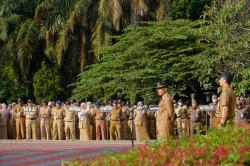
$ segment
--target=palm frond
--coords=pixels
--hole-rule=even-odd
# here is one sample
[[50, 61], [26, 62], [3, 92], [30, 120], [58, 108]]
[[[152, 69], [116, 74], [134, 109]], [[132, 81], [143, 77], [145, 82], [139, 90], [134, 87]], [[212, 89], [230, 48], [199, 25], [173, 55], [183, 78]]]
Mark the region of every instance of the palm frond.
[[142, 16], [146, 15], [148, 11], [148, 7], [146, 3], [146, 0], [131, 0], [131, 7], [134, 12], [138, 15]]
[[169, 11], [171, 0], [161, 0], [159, 5], [156, 11], [156, 18], [159, 22], [160, 21], [166, 18]]
[[38, 28], [35, 23], [31, 20], [26, 20], [21, 26], [21, 27], [17, 35], [16, 41], [17, 51], [17, 61], [19, 65], [21, 74], [22, 75], [24, 80], [28, 78], [27, 77], [29, 74], [29, 72], [31, 61], [33, 57], [34, 50], [36, 49], [36, 46], [38, 38], [38, 32], [39, 32]]
[[119, 0], [112, 0], [110, 4], [110, 6], [113, 8], [109, 9], [112, 11], [110, 11], [111, 15], [112, 23], [117, 31], [120, 30], [120, 21], [123, 14], [122, 8], [121, 4]]
[[110, 6], [111, 8], [110, 4], [110, 0], [100, 0], [98, 10], [99, 16], [105, 19], [108, 19], [110, 15]]

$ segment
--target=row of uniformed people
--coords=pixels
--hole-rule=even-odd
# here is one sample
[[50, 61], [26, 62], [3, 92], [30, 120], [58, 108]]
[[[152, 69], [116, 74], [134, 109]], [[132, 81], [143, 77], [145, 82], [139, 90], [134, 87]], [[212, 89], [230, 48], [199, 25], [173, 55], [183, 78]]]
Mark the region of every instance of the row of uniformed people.
[[[8, 109], [1, 105], [0, 110], [1, 114], [0, 119], [0, 124], [6, 123], [0, 129], [4, 129], [5, 132], [0, 133], [2, 139], [26, 139], [47, 139], [61, 140], [65, 138], [66, 140], [71, 139], [90, 140], [94, 139], [101, 140], [106, 140], [108, 135], [110, 140], [114, 140], [129, 139], [137, 134], [137, 138], [143, 137], [141, 133], [147, 133], [147, 129], [143, 129], [146, 123], [146, 120], [144, 115], [145, 111], [141, 108], [135, 110], [132, 118], [131, 115], [130, 109], [119, 102], [113, 102], [112, 112], [105, 112], [101, 111], [98, 106], [91, 109], [91, 102], [83, 103], [82, 102], [78, 112], [71, 111], [70, 108], [78, 106], [67, 103], [63, 107], [58, 100], [55, 104], [43, 102], [40, 107], [34, 105], [30, 99], [25, 106], [20, 99], [17, 104], [10, 105]], [[132, 121], [130, 121], [135, 118], [135, 126], [144, 126], [138, 130], [138, 127], [134, 127], [134, 133], [131, 133]], [[155, 139], [155, 133], [151, 132], [151, 137]], [[151, 116], [151, 120], [155, 118]]]
[[[63, 140], [66, 136], [66, 140], [71, 139], [89, 140], [96, 139], [107, 139], [108, 135], [110, 140], [130, 139], [133, 137], [139, 140], [156, 138], [156, 121], [157, 113], [149, 111], [144, 107], [142, 102], [138, 103], [136, 108], [134, 109], [129, 108], [121, 103], [113, 102], [112, 112], [104, 112], [99, 109], [99, 107], [91, 108], [91, 102], [82, 103], [77, 113], [69, 110], [77, 106], [66, 103], [63, 107], [59, 101], [54, 106], [50, 101], [47, 106], [45, 101], [40, 108], [36, 106], [29, 100], [26, 106], [23, 106], [21, 101], [15, 106], [7, 108], [5, 104], [0, 105], [0, 138], [3, 139], [11, 138], [22, 139], [26, 138], [27, 139], [55, 139]], [[217, 116], [216, 111], [219, 107], [217, 97], [212, 96], [211, 110], [207, 112], [209, 116], [207, 118], [206, 112], [201, 110], [198, 106], [197, 100], [192, 99], [192, 105], [189, 107], [181, 101], [178, 101], [178, 105], [175, 105], [176, 123], [176, 131], [180, 138], [183, 134], [192, 135], [203, 127], [209, 124], [212, 125], [213, 119]], [[249, 101], [239, 96], [236, 101], [235, 118], [235, 123], [237, 126], [248, 125], [249, 127], [249, 116], [250, 112]], [[131, 132], [132, 124], [132, 119], [134, 119], [133, 133]]]
[[[180, 138], [183, 134], [192, 135], [190, 136], [194, 135], [198, 131], [203, 131], [208, 127], [216, 127], [218, 124], [217, 120], [221, 118], [221, 116], [219, 108], [219, 101], [216, 95], [212, 95], [212, 101], [204, 110], [204, 107], [198, 105], [198, 101], [197, 100], [193, 98], [191, 106], [189, 107], [180, 100], [178, 100], [178, 102], [175, 106], [175, 112], [177, 117], [176, 120], [177, 133]], [[236, 127], [241, 127], [250, 128], [250, 103], [249, 99], [242, 97], [237, 97], [236, 100], [235, 110], [234, 115], [230, 115], [235, 117], [234, 118], [234, 123]]]

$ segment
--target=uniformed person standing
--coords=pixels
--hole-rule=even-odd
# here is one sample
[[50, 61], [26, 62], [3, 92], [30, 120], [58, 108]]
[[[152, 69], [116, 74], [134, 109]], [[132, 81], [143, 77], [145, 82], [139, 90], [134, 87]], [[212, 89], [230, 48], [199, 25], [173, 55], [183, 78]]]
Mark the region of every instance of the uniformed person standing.
[[198, 104], [197, 100], [193, 97], [192, 98], [192, 104], [190, 108], [189, 107], [190, 123], [190, 135], [192, 136], [200, 131], [200, 127], [201, 123], [202, 114], [198, 106]]
[[176, 115], [177, 117], [176, 122], [177, 120], [177, 126], [178, 136], [181, 137], [185, 134], [189, 133], [188, 130], [189, 130], [187, 126], [189, 125], [187, 125], [188, 121], [187, 123], [188, 115], [188, 109], [186, 105], [184, 105], [182, 100], [180, 100], [182, 99], [178, 100], [178, 105], [176, 109], [175, 110]]
[[236, 98], [232, 89], [230, 86], [231, 80], [232, 82], [232, 77], [231, 73], [227, 72], [225, 72], [221, 74], [219, 81], [219, 83], [222, 88], [222, 92], [220, 96], [220, 104], [219, 108], [221, 116], [220, 120], [220, 124], [217, 126], [221, 127], [224, 126], [228, 123], [233, 123], [235, 106], [236, 100]]
[[247, 109], [248, 109], [246, 105], [245, 99], [242, 97], [237, 97], [236, 100], [235, 118], [235, 126], [238, 127], [247, 127], [248, 123], [247, 115], [248, 111]]
[[[77, 106], [76, 106], [71, 103], [67, 103], [64, 108], [65, 112], [64, 123], [65, 121], [65, 128], [64, 128], [65, 130], [66, 140], [72, 139], [73, 141], [75, 138], [75, 120], [76, 112], [75, 108], [77, 108]], [[69, 105], [70, 104], [72, 105]]]
[[4, 104], [0, 104], [1, 105], [0, 112], [1, 117], [0, 126], [0, 139], [7, 139], [7, 122], [9, 118], [9, 110], [8, 112], [6, 104], [2, 103]]
[[216, 112], [218, 109], [219, 108], [217, 95], [212, 95], [212, 103], [210, 105], [211, 110], [208, 112], [209, 118], [209, 123], [210, 127], [212, 127], [212, 123], [214, 118], [215, 118]]
[[14, 103], [11, 104], [10, 113], [9, 127], [8, 129], [10, 137], [10, 139], [16, 139], [16, 119], [15, 110], [16, 104]]
[[96, 134], [96, 140], [102, 140], [100, 139], [105, 140], [106, 138], [106, 122], [105, 118], [106, 116], [105, 112], [101, 112], [99, 108], [101, 106], [99, 105], [101, 104], [97, 103], [94, 109], [93, 108], [91, 112], [93, 116], [95, 116], [96, 133], [95, 136]]
[[90, 126], [91, 126], [90, 123], [90, 113], [91, 113], [89, 109], [88, 110], [85, 103], [81, 103], [80, 112], [78, 113], [79, 121], [78, 128], [79, 126], [80, 132], [80, 140], [85, 140], [83, 141], [89, 140], [91, 139]]
[[167, 85], [164, 83], [159, 83], [156, 88], [159, 96], [161, 96], [161, 100], [159, 104], [159, 111], [155, 114], [156, 118], [156, 122], [157, 138], [165, 137], [169, 138], [173, 138], [174, 134], [174, 124], [176, 117], [174, 110], [173, 102], [172, 97], [168, 92]]
[[[37, 108], [30, 99], [29, 99], [27, 103], [27, 105], [24, 109], [24, 113], [26, 120], [26, 139], [31, 139], [31, 138], [35, 140], [37, 139], [37, 124], [38, 110]], [[32, 134], [32, 138], [31, 136]]]
[[136, 108], [134, 113], [135, 119], [135, 124], [136, 140], [138, 141], [145, 140], [149, 140], [149, 135], [147, 127], [147, 114], [146, 109], [143, 108], [143, 104], [142, 102], [138, 102], [137, 104], [137, 108]]
[[53, 140], [57, 140], [59, 136], [59, 140], [63, 140], [63, 130], [64, 122], [63, 120], [65, 116], [65, 110], [61, 107], [61, 103], [62, 102], [58, 101], [57, 100], [56, 105], [52, 110], [53, 124]]
[[152, 139], [156, 139], [156, 125], [155, 112], [153, 111], [149, 111], [148, 114], [148, 119], [147, 117], [148, 121], [147, 119], [148, 125], [149, 137]]
[[122, 101], [118, 103], [118, 107], [121, 107], [122, 111], [121, 120], [121, 136], [122, 138], [120, 139], [127, 140], [128, 138], [128, 125], [129, 111], [128, 107], [126, 107]]
[[42, 105], [39, 110], [40, 121], [41, 137], [42, 140], [49, 140], [50, 138], [51, 133], [50, 126], [51, 112], [51, 108], [48, 106], [47, 105], [46, 101], [42, 101]]
[[18, 103], [15, 108], [16, 125], [16, 139], [25, 139], [25, 117], [23, 109], [23, 103], [21, 99], [18, 99]]
[[110, 140], [120, 140], [121, 138], [121, 120], [120, 122], [122, 115], [122, 108], [120, 107], [118, 107], [118, 105], [117, 101], [113, 101], [113, 109], [110, 113], [109, 111], [110, 119]]

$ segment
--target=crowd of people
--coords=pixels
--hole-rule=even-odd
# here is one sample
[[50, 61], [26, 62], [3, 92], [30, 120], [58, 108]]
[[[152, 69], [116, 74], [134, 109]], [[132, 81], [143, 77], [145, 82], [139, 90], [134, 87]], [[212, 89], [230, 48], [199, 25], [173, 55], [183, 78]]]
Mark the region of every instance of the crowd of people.
[[[29, 99], [25, 105], [20, 98], [17, 104], [14, 103], [7, 105], [3, 103], [0, 106], [0, 139], [20, 139], [65, 140], [74, 139], [85, 140], [104, 140], [108, 139], [113, 140], [128, 140], [134, 138], [137, 140], [148, 140], [157, 138], [156, 121], [156, 117], [159, 110], [145, 106], [142, 102], [138, 102], [137, 105], [130, 107], [124, 104], [124, 102], [117, 100], [112, 101], [112, 105], [106, 106], [99, 104], [101, 103], [82, 102], [80, 105], [71, 101], [63, 103], [59, 101], [54, 102], [48, 101], [50, 102], [43, 101], [41, 105], [36, 105]], [[219, 116], [218, 111], [218, 99], [216, 95], [212, 95], [212, 102], [205, 108], [199, 105], [197, 99], [192, 99], [191, 104], [184, 102], [180, 99], [176, 102], [174, 100], [174, 109], [175, 115], [174, 132], [177, 137], [181, 137], [184, 135], [189, 135], [191, 136], [197, 133], [205, 133], [208, 128], [212, 127], [214, 118]], [[235, 116], [235, 125], [238, 126], [250, 125], [250, 102], [249, 98], [237, 97], [236, 101]]]
[[243, 127], [250, 128], [250, 99], [242, 97], [235, 97], [230, 86], [231, 77], [230, 73], [223, 73], [219, 81], [222, 88], [222, 92], [219, 98], [215, 95], [212, 96], [212, 102], [207, 105], [199, 105], [199, 100], [192, 94], [190, 102], [185, 102], [179, 99], [176, 103], [168, 92], [168, 87], [164, 82], [157, 85], [156, 89], [158, 94], [161, 98], [159, 105], [152, 107], [145, 106], [142, 102], [138, 102], [137, 105], [131, 106], [119, 100], [114, 100], [107, 105], [97, 102], [94, 105], [90, 102], [85, 102], [79, 103], [71, 101], [63, 103], [59, 101], [53, 102], [42, 101], [42, 105], [35, 105], [32, 100], [28, 100], [25, 105], [20, 98], [17, 104], [13, 103], [8, 105], [4, 103], [0, 104], [0, 139], [18, 139], [65, 140], [124, 140], [135, 139], [139, 141], [159, 138], [164, 137], [168, 138], [181, 137], [185, 135], [192, 136], [195, 134], [202, 134], [206, 133], [207, 129], [211, 127], [222, 127], [230, 123], [234, 123], [236, 127]]

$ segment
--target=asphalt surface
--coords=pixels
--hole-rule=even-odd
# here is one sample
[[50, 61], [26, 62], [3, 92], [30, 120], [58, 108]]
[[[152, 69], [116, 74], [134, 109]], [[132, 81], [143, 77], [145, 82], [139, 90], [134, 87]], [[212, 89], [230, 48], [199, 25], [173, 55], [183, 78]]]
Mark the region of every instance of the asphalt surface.
[[[63, 161], [71, 161], [79, 157], [83, 162], [90, 162], [99, 158], [105, 157], [107, 155], [111, 155], [115, 152], [124, 152], [128, 151], [131, 147], [131, 141], [81, 141], [77, 140], [71, 141], [73, 140], [65, 141], [66, 140], [58, 141], [26, 140], [0, 140], [0, 166], [19, 166], [23, 165], [27, 166], [32, 165], [40, 166], [57, 165], [61, 165]], [[135, 146], [143, 143], [139, 142], [135, 142]]]

